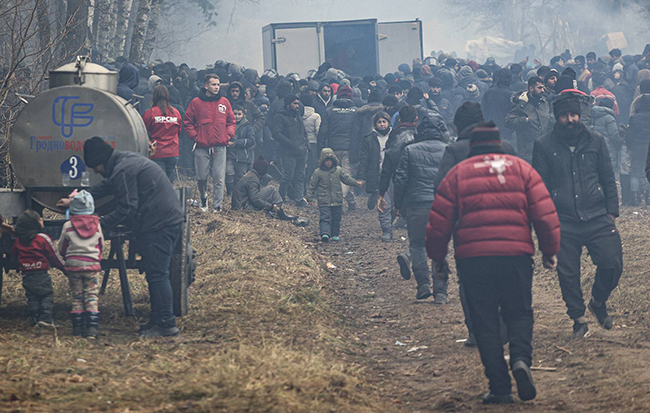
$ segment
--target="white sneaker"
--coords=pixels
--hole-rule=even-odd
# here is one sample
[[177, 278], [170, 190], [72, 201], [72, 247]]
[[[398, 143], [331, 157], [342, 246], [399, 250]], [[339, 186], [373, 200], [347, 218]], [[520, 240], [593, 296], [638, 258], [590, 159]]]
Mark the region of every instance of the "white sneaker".
[[220, 208], [213, 208], [212, 212], [215, 213], [219, 213], [223, 210]]
[[207, 205], [205, 206], [200, 207], [200, 210], [205, 213], [206, 211], [207, 213], [208, 209]]

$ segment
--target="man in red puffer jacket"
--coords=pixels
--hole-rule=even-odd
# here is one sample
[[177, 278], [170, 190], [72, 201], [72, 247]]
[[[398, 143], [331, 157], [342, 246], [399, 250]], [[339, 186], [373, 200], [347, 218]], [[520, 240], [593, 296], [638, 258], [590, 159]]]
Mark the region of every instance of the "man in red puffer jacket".
[[500, 337], [499, 308], [507, 326], [510, 345], [510, 364], [517, 384], [519, 396], [522, 400], [531, 400], [537, 395], [530, 369], [532, 354], [533, 312], [531, 307], [534, 246], [531, 231], [531, 223], [537, 234], [545, 268], [555, 268], [560, 244], [560, 225], [554, 204], [539, 174], [524, 159], [504, 154], [497, 127], [491, 122], [478, 124], [473, 130], [468, 158], [451, 169], [438, 188], [431, 210], [426, 232], [426, 244], [428, 255], [434, 262], [436, 276], [443, 274], [449, 241], [453, 232], [458, 273], [464, 286], [475, 336], [491, 391], [482, 398], [485, 404], [512, 403], [511, 383]]
[[201, 211], [208, 212], [206, 189], [209, 177], [213, 177], [213, 212], [220, 212], [223, 202], [226, 171], [226, 148], [230, 143], [230, 139], [235, 135], [236, 121], [229, 101], [220, 94], [220, 78], [215, 74], [206, 74], [204, 81], [204, 88], [200, 91], [199, 96], [191, 101], [185, 114], [183, 125], [188, 138], [194, 141], [195, 167], [197, 179], [197, 183], [201, 198]]

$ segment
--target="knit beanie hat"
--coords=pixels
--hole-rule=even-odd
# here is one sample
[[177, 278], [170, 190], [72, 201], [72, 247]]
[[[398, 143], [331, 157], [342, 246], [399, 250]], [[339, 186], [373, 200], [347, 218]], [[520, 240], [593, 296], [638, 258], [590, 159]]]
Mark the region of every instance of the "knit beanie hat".
[[491, 122], [481, 122], [474, 126], [471, 133], [470, 143], [470, 147], [483, 146], [496, 146], [501, 147], [501, 142], [500, 135], [499, 131], [494, 122], [490, 121]]
[[551, 69], [544, 77], [544, 84], [546, 84], [551, 77], [556, 77], [556, 82], [559, 77], [559, 73], [554, 69]]
[[553, 108], [556, 119], [561, 115], [570, 112], [581, 116], [581, 111], [580, 100], [577, 95], [568, 92], [560, 94], [554, 103]]
[[429, 79], [428, 81], [430, 88], [442, 88], [442, 81], [440, 78], [436, 77]]
[[460, 106], [456, 112], [453, 122], [456, 127], [457, 127], [458, 131], [462, 131], [469, 126], [483, 121], [484, 119], [480, 104], [471, 102], [466, 102]]
[[474, 74], [474, 72], [470, 66], [463, 66], [460, 70], [458, 74], [459, 79], [462, 79], [472, 77]]
[[69, 209], [71, 215], [90, 215], [94, 214], [95, 208], [93, 196], [88, 192], [84, 190], [78, 192], [71, 201]]
[[368, 103], [379, 103], [383, 100], [382, 99], [381, 95], [378, 90], [373, 90], [369, 93], [368, 98]]
[[390, 85], [392, 85], [397, 80], [394, 74], [393, 73], [389, 73], [385, 75], [384, 80]]
[[423, 91], [418, 87], [412, 87], [408, 92], [406, 99], [407, 104], [415, 105], [419, 104], [421, 99], [423, 98]]
[[390, 94], [386, 96], [385, 96], [382, 102], [383, 105], [386, 106], [390, 107], [395, 106], [399, 103], [399, 101], [395, 95], [391, 94]]
[[284, 96], [284, 106], [286, 107], [288, 106], [296, 100], [300, 100], [299, 99], [296, 95], [291, 94], [287, 94], [289, 95]]
[[407, 63], [403, 63], [398, 66], [398, 70], [405, 74], [409, 74], [411, 73], [411, 69], [409, 65]]
[[347, 79], [342, 79], [339, 83], [340, 86], [350, 86], [351, 84], [350, 80], [346, 78]]
[[555, 87], [555, 92], [558, 94], [565, 90], [570, 89], [574, 89], [573, 79], [569, 76], [565, 75], [561, 75], [556, 82]]
[[264, 155], [260, 155], [257, 160], [253, 163], [253, 168], [258, 174], [261, 177], [267, 174], [269, 165], [268, 160], [267, 162], [263, 156]]
[[576, 71], [572, 68], [570, 67], [568, 67], [562, 71], [562, 75], [566, 75], [572, 78], [572, 80], [576, 80], [577, 75]]
[[340, 86], [337, 92], [337, 97], [341, 99], [347, 98], [348, 99], [353, 99], [353, 92], [349, 85], [348, 87], [347, 85], [345, 86]]
[[594, 86], [603, 86], [606, 80], [606, 76], [604, 73], [600, 72], [595, 72], [592, 77], [592, 81]]
[[88, 167], [92, 168], [106, 164], [113, 153], [114, 149], [101, 138], [99, 137], [93, 137], [85, 141], [84, 146], [84, 161]]
[[318, 81], [314, 80], [312, 80], [307, 83], [307, 90], [314, 91], [318, 91], [320, 86]]
[[29, 245], [37, 234], [41, 231], [40, 222], [40, 215], [36, 212], [32, 210], [25, 210], [19, 217], [15, 226], [15, 232], [21, 243], [25, 245]]

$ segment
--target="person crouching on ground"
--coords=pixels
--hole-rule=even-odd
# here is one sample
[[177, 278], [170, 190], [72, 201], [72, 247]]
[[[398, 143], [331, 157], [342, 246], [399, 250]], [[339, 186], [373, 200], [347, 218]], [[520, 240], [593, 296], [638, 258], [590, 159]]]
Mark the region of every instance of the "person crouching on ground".
[[70, 220], [63, 225], [62, 232], [58, 244], [59, 253], [65, 260], [65, 268], [69, 281], [72, 298], [71, 318], [73, 327], [73, 336], [83, 336], [94, 340], [98, 337], [99, 318], [98, 297], [100, 288], [101, 262], [104, 240], [100, 223], [100, 218], [94, 214], [95, 209], [93, 196], [83, 189], [72, 198], [69, 210], [71, 215]]
[[44, 228], [43, 218], [34, 210], [27, 210], [21, 214], [16, 223], [15, 230], [17, 237], [12, 248], [12, 253], [18, 260], [20, 270], [23, 276], [23, 285], [28, 302], [28, 313], [33, 325], [48, 327], [54, 326], [53, 318], [54, 296], [51, 279], [48, 271], [51, 265], [64, 271], [64, 264], [63, 260], [56, 250], [50, 237], [40, 231]]
[[320, 233], [322, 242], [335, 241], [339, 241], [341, 216], [342, 216], [343, 194], [342, 183], [351, 186], [355, 185], [360, 187], [363, 186], [363, 182], [354, 179], [338, 165], [338, 160], [333, 150], [329, 148], [324, 148], [321, 152], [319, 167], [313, 174], [309, 184], [307, 198], [311, 202], [315, 197], [319, 206], [320, 216]]
[[499, 308], [507, 326], [510, 346], [510, 364], [521, 400], [531, 400], [537, 395], [530, 369], [532, 354], [533, 312], [531, 307], [534, 245], [530, 225], [535, 226], [545, 268], [554, 268], [557, 263], [556, 255], [560, 248], [560, 223], [551, 197], [539, 174], [523, 159], [504, 153], [496, 126], [491, 122], [478, 124], [472, 131], [469, 157], [451, 169], [438, 188], [426, 229], [426, 246], [428, 255], [434, 262], [434, 276], [442, 277], [450, 238], [453, 232], [458, 273], [464, 286], [475, 336], [488, 379], [490, 391], [483, 398], [483, 404], [513, 403], [511, 384], [500, 335]]

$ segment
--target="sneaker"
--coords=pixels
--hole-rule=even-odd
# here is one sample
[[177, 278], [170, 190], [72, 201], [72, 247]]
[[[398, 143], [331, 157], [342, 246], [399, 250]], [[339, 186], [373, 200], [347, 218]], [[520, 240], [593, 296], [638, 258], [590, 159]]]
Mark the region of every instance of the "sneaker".
[[207, 199], [202, 199], [201, 202], [200, 210], [203, 212], [207, 212], [208, 210]]
[[464, 346], [472, 348], [476, 348], [477, 346], [477, 344], [476, 339], [474, 335], [470, 333], [467, 339], [464, 344]]
[[427, 298], [431, 296], [432, 295], [431, 290], [429, 284], [422, 284], [417, 286], [417, 290], [416, 299], [418, 300], [422, 300]]
[[487, 393], [482, 397], [483, 404], [510, 404], [515, 403], [511, 394], [507, 395], [496, 395], [491, 393]]
[[573, 331], [572, 338], [574, 339], [579, 338], [583, 338], [588, 332], [588, 324], [586, 323], [582, 323], [577, 320], [574, 320]]
[[393, 236], [393, 234], [391, 233], [383, 233], [382, 236], [382, 241], [385, 242], [390, 242], [392, 240]]
[[447, 304], [448, 298], [446, 294], [439, 293], [434, 295], [434, 304], [442, 305]]
[[523, 401], [533, 400], [536, 396], [536, 389], [530, 369], [527, 364], [520, 360], [516, 360], [512, 366], [512, 373], [517, 384], [519, 398]]
[[213, 208], [212, 212], [215, 213], [219, 213], [223, 210], [222, 209], [221, 207], [216, 207], [218, 208]]
[[340, 237], [338, 236], [333, 236], [332, 235], [331, 240], [335, 242], [339, 242], [340, 241]]
[[321, 242], [326, 243], [328, 243], [330, 239], [329, 235], [325, 234], [324, 233], [321, 237]]
[[397, 261], [400, 267], [400, 273], [402, 277], [406, 280], [409, 280], [411, 277], [410, 260], [406, 254], [402, 253], [397, 256]]
[[588, 304], [588, 308], [597, 319], [599, 324], [605, 329], [610, 330], [612, 329], [613, 323], [611, 318], [608, 314], [607, 310], [606, 303], [604, 303], [599, 307], [595, 307], [593, 297]]

